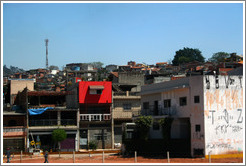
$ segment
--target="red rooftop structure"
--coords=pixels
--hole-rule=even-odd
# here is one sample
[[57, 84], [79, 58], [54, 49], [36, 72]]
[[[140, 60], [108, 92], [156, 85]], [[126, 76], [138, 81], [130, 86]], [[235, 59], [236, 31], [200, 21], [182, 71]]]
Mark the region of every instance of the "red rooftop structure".
[[112, 102], [112, 82], [105, 81], [101, 82], [94, 81], [92, 82], [82, 81], [80, 82], [79, 83], [79, 103], [82, 104], [111, 104]]

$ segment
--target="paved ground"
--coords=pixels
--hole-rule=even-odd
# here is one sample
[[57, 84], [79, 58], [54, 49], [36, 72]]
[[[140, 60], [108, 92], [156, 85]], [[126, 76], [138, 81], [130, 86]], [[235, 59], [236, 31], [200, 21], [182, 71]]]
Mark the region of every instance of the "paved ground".
[[[133, 157], [126, 158], [119, 155], [114, 154], [110, 153], [112, 154], [105, 154], [104, 161], [103, 160], [102, 154], [92, 154], [90, 157], [89, 154], [76, 154], [75, 156], [75, 160], [74, 162], [73, 154], [62, 154], [59, 158], [59, 155], [55, 154], [49, 155], [49, 162], [52, 163], [104, 163], [135, 163], [135, 158]], [[22, 162], [20, 159], [20, 155], [15, 155], [15, 156], [11, 161], [11, 163], [43, 163], [45, 158], [41, 155], [33, 156], [29, 156], [27, 155], [22, 157]], [[209, 160], [204, 158], [170, 158], [170, 163], [209, 163]], [[168, 160], [165, 158], [146, 158], [139, 156], [138, 155], [136, 163], [168, 163]], [[243, 158], [239, 157], [235, 158], [231, 158], [215, 159], [211, 158], [211, 163], [243, 163]], [[6, 157], [3, 162], [6, 163]]]

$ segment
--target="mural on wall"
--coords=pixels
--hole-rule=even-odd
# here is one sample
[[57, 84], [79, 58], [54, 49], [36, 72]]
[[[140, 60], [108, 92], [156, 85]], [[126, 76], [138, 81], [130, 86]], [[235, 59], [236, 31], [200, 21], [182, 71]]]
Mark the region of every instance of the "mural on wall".
[[211, 154], [223, 154], [233, 152], [239, 152], [243, 150], [243, 132], [244, 128], [243, 113], [243, 89], [241, 83], [240, 78], [235, 76], [230, 78], [228, 77], [217, 77], [209, 76], [210, 83], [210, 87], [206, 86], [208, 79], [205, 80], [204, 99], [205, 113], [204, 111], [205, 119], [205, 141], [206, 155]]

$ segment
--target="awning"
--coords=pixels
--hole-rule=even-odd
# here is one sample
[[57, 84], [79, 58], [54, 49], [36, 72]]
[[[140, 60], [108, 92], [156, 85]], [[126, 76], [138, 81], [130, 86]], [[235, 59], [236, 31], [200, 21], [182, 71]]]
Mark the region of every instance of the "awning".
[[89, 88], [91, 89], [100, 90], [104, 89], [104, 86], [102, 85], [90, 85]]

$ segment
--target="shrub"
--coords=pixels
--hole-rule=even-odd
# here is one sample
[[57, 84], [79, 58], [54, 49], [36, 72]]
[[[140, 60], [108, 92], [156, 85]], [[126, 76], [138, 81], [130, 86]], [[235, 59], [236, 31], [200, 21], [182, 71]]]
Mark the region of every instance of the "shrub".
[[148, 138], [148, 136], [149, 130], [152, 124], [152, 117], [150, 116], [140, 116], [140, 117], [136, 119], [135, 124], [136, 122], [137, 132], [139, 133], [140, 139], [142, 139], [147, 140]]
[[94, 150], [98, 149], [97, 148], [97, 143], [93, 141], [89, 142], [89, 149]]

